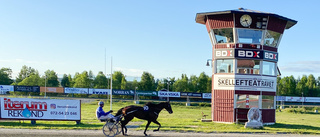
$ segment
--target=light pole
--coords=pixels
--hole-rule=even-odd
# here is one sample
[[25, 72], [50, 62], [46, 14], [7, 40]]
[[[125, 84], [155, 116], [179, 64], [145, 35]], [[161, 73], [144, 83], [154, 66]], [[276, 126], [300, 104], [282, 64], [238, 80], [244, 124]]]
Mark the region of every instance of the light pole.
[[134, 101], [136, 101], [137, 97], [136, 99], [136, 89], [139, 87], [135, 87], [134, 97]]
[[135, 87], [134, 98], [134, 103], [137, 104], [138, 104], [137, 98], [137, 94], [136, 91], [138, 88], [139, 87]]
[[45, 93], [44, 98], [46, 98], [46, 74], [44, 75], [45, 79]]
[[110, 89], [110, 110], [112, 110], [112, 72], [113, 74], [112, 69], [112, 56], [111, 59], [111, 76]]
[[[170, 82], [169, 81], [169, 77], [167, 77], [168, 81], [167, 79], [167, 85], [168, 87], [167, 92], [171, 91], [169, 90], [169, 86]], [[167, 101], [169, 101], [169, 95], [167, 95]]]
[[303, 91], [302, 94], [302, 108], [303, 106], [303, 100], [304, 102], [303, 95]]

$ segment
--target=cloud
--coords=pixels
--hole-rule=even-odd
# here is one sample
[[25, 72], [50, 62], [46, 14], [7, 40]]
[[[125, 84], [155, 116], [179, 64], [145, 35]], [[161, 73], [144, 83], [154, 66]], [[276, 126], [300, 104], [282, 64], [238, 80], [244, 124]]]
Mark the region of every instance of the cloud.
[[319, 73], [320, 71], [320, 61], [299, 61], [295, 62], [290, 62], [286, 64], [282, 65], [284, 66], [279, 66], [279, 67], [281, 71], [296, 72], [302, 72], [315, 73]]
[[0, 62], [7, 63], [18, 63], [33, 64], [37, 64], [41, 63], [38, 61], [34, 61], [21, 59], [3, 59], [1, 60], [0, 61]]
[[144, 71], [147, 71], [145, 70], [138, 69], [126, 68], [116, 67], [115, 66], [114, 71], [120, 71], [124, 74], [130, 76], [137, 77], [141, 77], [141, 75], [142, 75]]

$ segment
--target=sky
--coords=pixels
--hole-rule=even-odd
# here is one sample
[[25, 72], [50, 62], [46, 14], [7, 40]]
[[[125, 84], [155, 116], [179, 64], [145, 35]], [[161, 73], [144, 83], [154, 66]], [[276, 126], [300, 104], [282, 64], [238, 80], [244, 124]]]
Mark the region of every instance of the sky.
[[211, 68], [205, 65], [207, 60], [212, 58], [212, 46], [205, 25], [195, 23], [196, 13], [232, 10], [242, 7], [248, 9], [274, 13], [298, 21], [296, 25], [285, 31], [278, 50], [279, 54], [278, 66], [283, 77], [292, 75], [296, 78], [306, 75], [313, 74], [316, 78], [320, 76], [320, 46], [317, 41], [319, 40], [320, 21], [318, 7], [320, 1], [316, 0], [301, 1], [277, 0], [270, 0], [266, 1], [258, 0], [174, 0], [118, 0], [114, 1], [104, 0], [27, 0], [0, 0], [0, 68], [6, 67], [12, 69], [12, 79], [16, 78], [23, 65], [34, 68], [42, 75], [47, 70], [54, 70], [60, 78], [65, 74], [73, 75], [77, 72], [90, 71], [97, 75], [99, 71], [109, 74], [113, 71], [120, 71], [127, 77], [134, 79], [139, 79], [143, 72], [149, 72], [156, 78], [160, 79], [170, 77], [180, 78], [182, 74], [199, 76], [203, 71], [209, 76], [212, 72]]

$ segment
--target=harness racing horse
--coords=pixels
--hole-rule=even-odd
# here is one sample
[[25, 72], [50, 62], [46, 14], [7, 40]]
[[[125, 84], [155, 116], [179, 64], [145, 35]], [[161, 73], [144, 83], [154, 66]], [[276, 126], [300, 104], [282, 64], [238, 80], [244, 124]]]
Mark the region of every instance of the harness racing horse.
[[[171, 115], [173, 112], [171, 106], [169, 102], [162, 102], [158, 104], [154, 104], [150, 102], [144, 106], [144, 107], [132, 105], [131, 106], [127, 106], [123, 108], [119, 109], [115, 116], [118, 116], [122, 114], [124, 116], [124, 120], [121, 121], [122, 132], [125, 136], [127, 132], [126, 124], [130, 121], [135, 117], [140, 119], [147, 120], [148, 122], [144, 131], [145, 136], [147, 136], [146, 132], [151, 122], [152, 122], [159, 125], [158, 127], [159, 128], [153, 131], [159, 131], [161, 125], [157, 120], [158, 116], [162, 109], [163, 109], [167, 110]], [[125, 127], [125, 131], [124, 133], [124, 129]]]

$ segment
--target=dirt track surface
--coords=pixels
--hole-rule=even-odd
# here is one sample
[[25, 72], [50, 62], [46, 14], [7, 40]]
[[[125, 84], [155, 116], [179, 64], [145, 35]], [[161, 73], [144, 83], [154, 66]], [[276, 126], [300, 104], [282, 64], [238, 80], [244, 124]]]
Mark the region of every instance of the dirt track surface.
[[[102, 132], [102, 130], [43, 130], [21, 129], [6, 129], [0, 128], [0, 136], [3, 137], [57, 137], [106, 137]], [[275, 137], [273, 136], [282, 137], [315, 137], [318, 135], [304, 135], [284, 134], [253, 134], [231, 133], [199, 133], [189, 132], [185, 133], [171, 132], [162, 131], [158, 132], [148, 131], [147, 134], [152, 137], [206, 137], [258, 137]], [[144, 137], [143, 132], [144, 131], [136, 131], [130, 130], [127, 137]], [[125, 137], [122, 135], [118, 135], [115, 137]]]

